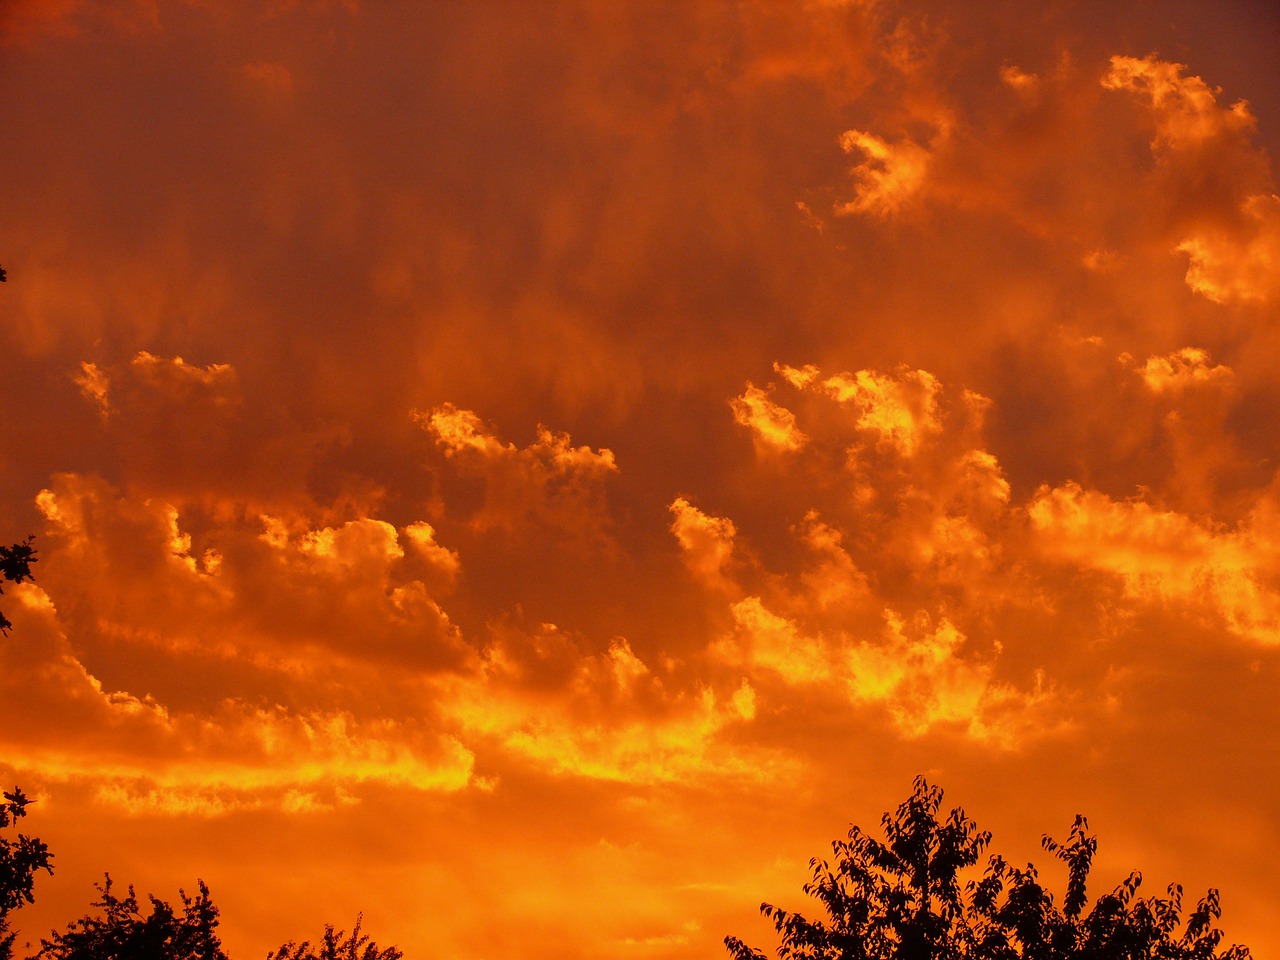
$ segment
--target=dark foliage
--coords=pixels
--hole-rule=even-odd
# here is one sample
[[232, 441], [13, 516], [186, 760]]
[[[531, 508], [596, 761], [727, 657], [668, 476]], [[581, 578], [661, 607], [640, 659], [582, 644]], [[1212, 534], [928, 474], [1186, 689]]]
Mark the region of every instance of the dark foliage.
[[7, 282], [7, 274], [4, 268], [0, 266], [0, 282]]
[[324, 934], [319, 944], [314, 946], [308, 940], [300, 944], [290, 941], [268, 955], [266, 960], [402, 960], [403, 954], [397, 947], [380, 948], [361, 932], [362, 915], [357, 917], [353, 931], [348, 935], [341, 931], [335, 931], [332, 925], [326, 925]]
[[[0, 594], [3, 594], [3, 581], [18, 583], [33, 579], [30, 568], [33, 563], [37, 562], [36, 552], [33, 546], [33, 536], [24, 541], [8, 547], [0, 546]], [[0, 633], [7, 634], [12, 623], [0, 612]]]
[[[1210, 890], [1183, 922], [1181, 886], [1171, 885], [1166, 898], [1137, 898], [1141, 877], [1136, 871], [1116, 890], [1099, 898], [1088, 911], [1086, 883], [1097, 845], [1083, 817], [1078, 817], [1065, 844], [1043, 837], [1043, 848], [1067, 865], [1068, 879], [1061, 907], [1040, 883], [1034, 866], [1018, 869], [991, 855], [981, 878], [961, 884], [960, 872], [977, 864], [991, 839], [958, 809], [939, 821], [942, 791], [917, 777], [912, 794], [896, 811], [883, 817], [884, 842], [852, 826], [847, 840], [834, 841], [835, 866], [816, 858], [811, 861], [812, 879], [802, 889], [820, 901], [829, 919], [813, 921], [766, 903], [760, 907], [783, 938], [777, 954], [783, 960], [1248, 960], [1248, 948], [1233, 946], [1219, 952], [1223, 934], [1212, 925], [1221, 916], [1217, 890]], [[734, 960], [762, 960], [765, 955], [732, 936], [724, 941]]]
[[[15, 934], [9, 930], [8, 914], [24, 904], [33, 903], [34, 876], [40, 869], [52, 874], [51, 856], [44, 842], [18, 833], [15, 839], [0, 836], [0, 960], [7, 960], [11, 957]], [[4, 802], [0, 806], [0, 828], [7, 828], [26, 815], [26, 807], [30, 801], [16, 786], [13, 791], [3, 793]]]
[[227, 960], [215, 931], [218, 924], [218, 912], [203, 881], [198, 881], [199, 894], [193, 898], [180, 890], [181, 912], [154, 896], [149, 896], [151, 912], [143, 917], [133, 886], [123, 899], [112, 892], [112, 880], [108, 875], [98, 887], [100, 898], [92, 904], [101, 911], [101, 915], [85, 917], [70, 924], [64, 933], [54, 933], [51, 940], [41, 940], [42, 948], [36, 957], [54, 960]]

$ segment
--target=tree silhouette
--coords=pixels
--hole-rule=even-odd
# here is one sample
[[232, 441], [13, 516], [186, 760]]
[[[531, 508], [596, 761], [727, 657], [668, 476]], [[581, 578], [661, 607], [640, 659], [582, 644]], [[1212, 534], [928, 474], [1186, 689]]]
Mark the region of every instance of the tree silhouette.
[[[830, 919], [814, 921], [764, 902], [760, 909], [782, 937], [777, 953], [782, 960], [1248, 960], [1249, 949], [1237, 945], [1218, 952], [1223, 933], [1212, 925], [1221, 916], [1217, 890], [1210, 890], [1182, 924], [1182, 887], [1171, 884], [1166, 898], [1136, 898], [1142, 875], [1135, 872], [1112, 893], [1099, 897], [1087, 914], [1086, 881], [1098, 844], [1079, 815], [1065, 844], [1043, 837], [1043, 848], [1068, 866], [1068, 881], [1061, 908], [1040, 882], [1034, 866], [1015, 869], [998, 856], [989, 857], [983, 877], [961, 884], [961, 872], [976, 865], [992, 838], [956, 808], [943, 821], [938, 818], [943, 792], [917, 776], [911, 796], [882, 820], [886, 840], [876, 840], [854, 825], [846, 839], [833, 842], [835, 865], [814, 857], [812, 878], [802, 889], [821, 903]], [[731, 935], [724, 942], [734, 960], [763, 960], [764, 954]]]
[[[9, 928], [9, 914], [22, 905], [33, 903], [34, 876], [41, 868], [52, 875], [52, 855], [43, 841], [19, 833], [14, 840], [0, 836], [0, 960], [10, 960], [16, 934]], [[0, 546], [0, 594], [5, 581], [19, 583], [33, 578], [29, 566], [36, 561], [32, 536], [25, 541], [9, 547]], [[10, 827], [26, 815], [26, 807], [31, 802], [16, 785], [12, 792], [4, 792], [0, 810], [0, 829]], [[10, 621], [0, 612], [0, 633], [6, 634], [11, 626]], [[0, 267], [0, 281], [4, 270]]]
[[397, 947], [379, 948], [367, 935], [361, 934], [362, 915], [358, 915], [353, 931], [347, 936], [342, 930], [335, 933], [334, 926], [326, 924], [324, 934], [318, 946], [313, 946], [308, 940], [300, 944], [290, 941], [268, 955], [266, 960], [402, 960], [403, 954]]
[[[51, 856], [45, 843], [37, 839], [18, 834], [15, 840], [0, 836], [0, 960], [9, 960], [12, 956], [13, 943], [16, 935], [9, 930], [8, 914], [24, 904], [33, 903], [34, 874], [41, 869], [52, 874]], [[0, 828], [7, 828], [26, 815], [26, 807], [30, 801], [16, 786], [13, 791], [3, 793], [4, 802], [0, 806]]]
[[113, 894], [111, 876], [105, 875], [104, 882], [97, 885], [101, 897], [92, 904], [101, 910], [101, 916], [86, 916], [70, 924], [64, 933], [53, 933], [50, 940], [42, 940], [38, 957], [53, 960], [228, 960], [215, 930], [218, 924], [218, 910], [211, 900], [208, 886], [198, 879], [198, 895], [192, 898], [180, 889], [181, 912], [153, 895], [148, 897], [151, 909], [149, 915], [143, 916], [132, 884], [123, 898]]
[[[24, 541], [8, 547], [0, 546], [0, 594], [3, 594], [3, 581], [18, 583], [33, 579], [30, 569], [31, 564], [37, 562], [36, 552], [32, 544], [35, 537], [29, 537]], [[0, 611], [0, 633], [7, 635], [11, 623]]]

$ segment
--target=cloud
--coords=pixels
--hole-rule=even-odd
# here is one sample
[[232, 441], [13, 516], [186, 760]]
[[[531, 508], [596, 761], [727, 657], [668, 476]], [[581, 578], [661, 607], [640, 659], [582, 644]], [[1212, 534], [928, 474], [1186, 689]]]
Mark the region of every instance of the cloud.
[[294, 92], [295, 80], [293, 73], [285, 64], [272, 61], [256, 61], [242, 65], [238, 71], [249, 80], [271, 94], [279, 96], [288, 96]]
[[749, 597], [734, 605], [735, 632], [717, 643], [714, 653], [728, 663], [744, 668], [759, 684], [763, 674], [773, 673], [790, 687], [825, 686], [851, 704], [872, 704], [886, 709], [900, 735], [911, 738], [941, 729], [956, 730], [973, 739], [1008, 747], [1024, 742], [1026, 734], [1040, 723], [1034, 714], [1052, 699], [1040, 686], [1023, 693], [994, 681], [992, 663], [961, 652], [966, 638], [945, 618], [935, 623], [923, 611], [908, 621], [888, 609], [878, 636], [859, 639], [843, 634], [813, 635], [802, 632], [797, 623], [768, 610], [758, 597]]
[[194, 397], [206, 398], [216, 405], [227, 405], [239, 401], [236, 373], [229, 364], [213, 363], [202, 367], [187, 363], [182, 357], [162, 358], [141, 350], [131, 361], [131, 366], [141, 381], [171, 399], [182, 400]]
[[109, 398], [110, 380], [107, 374], [91, 362], [81, 361], [81, 372], [72, 379], [80, 389], [82, 396], [97, 407], [100, 415], [104, 418], [110, 414], [111, 408]]
[[790, 411], [774, 403], [766, 392], [748, 382], [744, 393], [729, 402], [736, 422], [750, 429], [760, 448], [766, 450], [793, 451], [802, 447], [808, 438], [796, 427], [795, 415]]
[[1233, 380], [1233, 372], [1230, 367], [1220, 364], [1213, 364], [1208, 352], [1201, 348], [1187, 347], [1164, 356], [1151, 356], [1138, 371], [1145, 385], [1155, 394], [1174, 393], [1199, 387], [1226, 386]]
[[1272, 194], [1248, 197], [1242, 204], [1239, 226], [1234, 229], [1211, 229], [1200, 232], [1180, 242], [1176, 249], [1189, 257], [1189, 264], [1185, 279], [1189, 289], [1217, 303], [1245, 302], [1270, 303], [1280, 292], [1280, 196]]
[[23, 47], [42, 41], [68, 38], [102, 28], [129, 33], [159, 27], [159, 11], [155, 0], [129, 0], [123, 3], [104, 3], [93, 0], [15, 0], [0, 9], [0, 42]]
[[243, 658], [277, 670], [333, 658], [352, 664], [389, 661], [411, 670], [457, 669], [470, 653], [435, 597], [451, 590], [460, 570], [457, 555], [436, 543], [430, 526], [417, 521], [401, 531], [384, 521], [363, 516], [334, 526], [311, 527], [305, 517], [256, 516], [249, 505], [225, 505], [217, 514], [192, 510], [197, 533], [183, 528], [184, 516], [174, 505], [150, 498], [139, 500], [123, 495], [100, 479], [63, 474], [37, 500], [47, 520], [46, 541], [56, 553], [42, 569], [42, 582], [69, 607], [70, 625], [83, 642], [114, 643], [123, 638], [181, 657]]
[[112, 449], [117, 482], [146, 490], [175, 503], [208, 502], [223, 497], [266, 504], [289, 502], [306, 495], [306, 476], [318, 459], [342, 446], [344, 432], [332, 423], [299, 422], [263, 384], [246, 391], [237, 370], [229, 363], [192, 364], [180, 356], [166, 357], [138, 350], [127, 363], [82, 360], [72, 378], [84, 400], [99, 414], [86, 442], [105, 445]]
[[1184, 76], [1185, 65], [1163, 61], [1153, 55], [1140, 59], [1116, 56], [1102, 82], [1103, 88], [1136, 94], [1147, 104], [1156, 132], [1150, 146], [1157, 161], [1156, 182], [1167, 204], [1173, 200], [1182, 210], [1168, 218], [1183, 231], [1174, 248], [1189, 259], [1185, 282], [1191, 290], [1219, 304], [1271, 302], [1278, 290], [1274, 266], [1280, 256], [1280, 200], [1276, 199], [1268, 156], [1255, 146], [1256, 120], [1244, 99], [1224, 108], [1217, 102], [1222, 90], [1209, 86], [1200, 76]]
[[821, 520], [816, 510], [810, 510], [804, 517], [798, 528], [799, 537], [817, 557], [817, 564], [803, 571], [800, 576], [805, 602], [813, 605], [820, 611], [837, 609], [851, 603], [860, 604], [865, 602], [870, 592], [867, 577], [856, 565], [843, 545], [844, 533]]
[[496, 739], [505, 750], [551, 774], [639, 784], [689, 781], [723, 777], [756, 780], [786, 766], [786, 758], [763, 751], [744, 752], [721, 741], [721, 734], [755, 717], [755, 694], [745, 681], [723, 693], [701, 683], [683, 691], [635, 655], [625, 638], [614, 638], [603, 652], [593, 653], [552, 624], [544, 624], [533, 634], [501, 627], [485, 650], [483, 680], [458, 685], [449, 712], [469, 735]]
[[[1251, 786], [1268, 778], [1276, 675], [1276, 336], [1274, 98], [1261, 80], [1268, 24], [1258, 10], [1058, 2], [1046, 17], [975, 3], [955, 17], [928, 3], [429, 4], [270, 3], [228, 14], [209, 3], [116, 4], [0, 4], [7, 81], [0, 206], [9, 281], [1, 293], [0, 524], [10, 542], [36, 531], [47, 616], [5, 592], [4, 611], [26, 618], [0, 651], [21, 779], [46, 793], [32, 827], [69, 852], [58, 883], [88, 889], [73, 860], [162, 890], [193, 865], [225, 880], [228, 950], [265, 953], [272, 912], [338, 916], [370, 882], [384, 882], [391, 940], [410, 951], [485, 956], [498, 929], [520, 957], [710, 950], [742, 904], [798, 882], [816, 832], [874, 818], [923, 770], [1032, 839], [1052, 824], [1031, 809], [1071, 800], [1163, 870], [1189, 824], [1204, 824], [1195, 869], [1225, 888], [1265, 889], [1276, 856], [1258, 830], [1211, 834], [1215, 822], [1273, 823]], [[83, 908], [49, 891], [28, 929]], [[251, 896], [285, 862], [290, 871], [270, 904]], [[1205, 816], [1206, 784], [1240, 808]], [[1191, 66], [1111, 54], [1163, 49]], [[1027, 803], [997, 803], [1010, 782]], [[550, 862], [559, 880], [528, 884]]]
[[787, 683], [812, 683], [830, 680], [833, 676], [830, 658], [815, 639], [801, 636], [794, 623], [769, 611], [758, 597], [748, 597], [732, 605], [732, 609], [736, 630], [730, 641], [718, 644], [714, 650], [718, 656], [733, 665], [775, 672]]
[[[999, 677], [1002, 643], [992, 613], [1030, 600], [1009, 593], [1019, 556], [1011, 486], [995, 454], [984, 448], [983, 424], [992, 401], [970, 390], [948, 391], [933, 373], [903, 367], [891, 375], [869, 370], [826, 376], [815, 366], [774, 365], [786, 386], [814, 398], [794, 415], [795, 427], [811, 439], [795, 453], [796, 469], [786, 482], [761, 490], [766, 511], [801, 517], [786, 529], [786, 538], [751, 542], [735, 518], [706, 516], [682, 497], [672, 505], [673, 529], [687, 565], [724, 594], [732, 626], [707, 647], [713, 662], [742, 671], [759, 696], [762, 717], [776, 704], [798, 696], [822, 696], [827, 710], [842, 709], [848, 717], [868, 708], [886, 718], [901, 737], [914, 738], [951, 732], [976, 742], [1014, 746], [1036, 729], [1058, 729], [1063, 705], [1034, 668], [1015, 684]], [[964, 623], [972, 623], [983, 638], [970, 643]]]
[[1141, 58], [1117, 55], [1111, 57], [1109, 69], [1100, 82], [1105, 89], [1126, 91], [1142, 95], [1148, 100], [1157, 123], [1157, 134], [1152, 146], [1156, 151], [1184, 149], [1208, 140], [1224, 136], [1234, 137], [1252, 131], [1256, 122], [1243, 99], [1224, 109], [1217, 105], [1217, 94], [1222, 91], [1211, 87], [1198, 76], [1183, 76], [1186, 65], [1160, 60], [1154, 54]]
[[1000, 68], [999, 75], [1002, 82], [1022, 96], [1029, 99], [1036, 99], [1041, 83], [1041, 78], [1034, 74], [1025, 71], [1015, 65], [1005, 65]]
[[1164, 605], [1219, 620], [1236, 636], [1268, 645], [1280, 644], [1280, 599], [1270, 586], [1277, 557], [1276, 543], [1267, 526], [1245, 525], [1235, 530], [1219, 530], [1174, 511], [1160, 510], [1140, 500], [1118, 501], [1074, 483], [1054, 487], [1042, 487], [1027, 506], [1027, 514], [1038, 537], [1037, 546], [1047, 557], [1116, 576], [1127, 597], [1149, 604]]
[[839, 215], [860, 214], [864, 213], [883, 218], [901, 213], [923, 190], [930, 163], [930, 152], [907, 138], [892, 144], [870, 133], [850, 129], [841, 134], [839, 144], [846, 153], [859, 153], [865, 158], [852, 169], [856, 185], [854, 199], [836, 205], [835, 212]]
[[877, 442], [895, 449], [904, 457], [912, 457], [927, 437], [941, 430], [937, 397], [940, 387], [938, 380], [927, 371], [902, 368], [894, 375], [880, 374], [872, 370], [860, 370], [852, 374], [846, 372], [823, 378], [817, 368], [810, 364], [800, 369], [779, 364], [778, 371], [793, 387], [819, 391], [858, 410], [857, 428], [877, 435]]
[[595, 451], [586, 445], [574, 447], [568, 434], [555, 433], [539, 424], [534, 442], [522, 448], [501, 441], [488, 431], [475, 413], [446, 403], [428, 412], [414, 411], [413, 418], [433, 436], [447, 458], [461, 471], [481, 479], [485, 490], [485, 503], [471, 515], [469, 523], [477, 529], [501, 528], [511, 530], [535, 523], [560, 529], [562, 533], [593, 539], [608, 538], [603, 483], [619, 471], [613, 452], [605, 447]]
[[218, 700], [206, 711], [172, 709], [152, 696], [110, 690], [78, 660], [54, 603], [41, 588], [26, 583], [13, 591], [19, 605], [14, 617], [24, 631], [24, 643], [0, 647], [4, 662], [2, 707], [7, 763], [21, 771], [37, 771], [41, 779], [91, 783], [100, 801], [136, 813], [215, 815], [235, 810], [268, 807], [299, 810], [322, 796], [348, 796], [345, 790], [370, 781], [428, 791], [455, 791], [470, 784], [473, 757], [458, 741], [417, 724], [377, 717], [359, 719], [347, 710], [291, 710], [281, 705], [259, 706], [237, 697]]
[[694, 576], [708, 585], [718, 586], [724, 583], [724, 572], [733, 555], [733, 543], [736, 532], [733, 522], [727, 519], [708, 515], [682, 497], [677, 497], [669, 507], [674, 518], [670, 527], [681, 548], [685, 564]]

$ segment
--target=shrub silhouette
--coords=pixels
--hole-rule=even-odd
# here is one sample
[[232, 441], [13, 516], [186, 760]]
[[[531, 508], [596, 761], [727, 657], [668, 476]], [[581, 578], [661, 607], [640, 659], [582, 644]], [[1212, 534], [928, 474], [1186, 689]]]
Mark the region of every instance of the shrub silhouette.
[[[97, 887], [100, 896], [92, 905], [100, 911], [71, 923], [65, 932], [43, 941], [35, 960], [228, 960], [216, 931], [220, 916], [205, 882], [197, 880], [198, 894], [193, 897], [180, 890], [181, 910], [154, 896], [149, 896], [150, 912], [145, 915], [132, 885], [123, 898], [114, 893], [111, 877], [107, 874]], [[267, 960], [402, 960], [404, 954], [395, 947], [380, 948], [361, 932], [362, 919], [359, 915], [350, 935], [327, 924], [319, 944], [289, 942], [267, 955]]]
[[[1086, 882], [1098, 844], [1079, 815], [1065, 844], [1043, 837], [1043, 848], [1068, 866], [1068, 883], [1060, 908], [1039, 881], [1035, 867], [1013, 868], [997, 855], [989, 857], [983, 877], [961, 885], [960, 872], [977, 864], [992, 838], [956, 808], [943, 820], [938, 819], [943, 792], [917, 776], [911, 796], [882, 820], [886, 840], [876, 840], [854, 825], [846, 839], [833, 842], [835, 865], [814, 857], [812, 878], [802, 889], [821, 903], [829, 920], [812, 920], [764, 902], [760, 909], [783, 938], [777, 952], [782, 960], [1146, 960], [1248, 960], [1249, 949], [1234, 945], [1218, 953], [1223, 934], [1213, 925], [1220, 915], [1218, 892], [1211, 889], [1182, 923], [1182, 887], [1171, 884], [1166, 898], [1136, 898], [1142, 875], [1135, 872], [1112, 893], [1101, 896], [1087, 912]], [[764, 954], [729, 935], [724, 942], [734, 960], [763, 960]]]
[[52, 960], [228, 960], [215, 931], [218, 924], [218, 912], [203, 881], [198, 881], [198, 896], [192, 897], [180, 890], [181, 912], [153, 895], [148, 897], [151, 909], [144, 917], [132, 884], [123, 898], [113, 893], [110, 875], [105, 875], [104, 882], [97, 886], [101, 896], [92, 905], [100, 909], [101, 915], [88, 915], [70, 924], [64, 933], [53, 933], [50, 940], [43, 940], [37, 957]]
[[300, 944], [290, 941], [268, 955], [266, 960], [402, 960], [403, 954], [397, 947], [380, 948], [361, 932], [362, 918], [360, 914], [349, 936], [342, 931], [335, 932], [333, 925], [326, 925], [324, 934], [318, 946], [313, 947], [308, 940]]

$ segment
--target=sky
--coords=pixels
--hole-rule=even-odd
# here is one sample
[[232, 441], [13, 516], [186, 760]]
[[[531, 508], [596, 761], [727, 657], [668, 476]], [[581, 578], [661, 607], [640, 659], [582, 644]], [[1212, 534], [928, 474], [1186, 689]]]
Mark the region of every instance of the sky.
[[685, 2], [5, 0], [0, 18], [0, 543], [36, 535], [35, 583], [6, 587], [0, 607], [15, 627], [0, 643], [0, 779], [36, 797], [23, 828], [50, 843], [57, 869], [15, 919], [21, 947], [85, 912], [103, 874], [168, 899], [207, 881], [237, 959], [353, 922], [414, 958], [681, 958], [719, 956], [726, 933], [770, 948], [761, 900], [818, 913], [801, 892], [810, 860], [855, 823], [871, 829], [922, 773], [994, 835], [992, 850], [1063, 882], [1039, 844], [1085, 813], [1100, 842], [1093, 894], [1141, 869], [1146, 893], [1221, 888], [1227, 941], [1280, 952], [1274, 884], [1280, 853], [1280, 382], [1279, 11], [1267, 2], [692, 0]]

